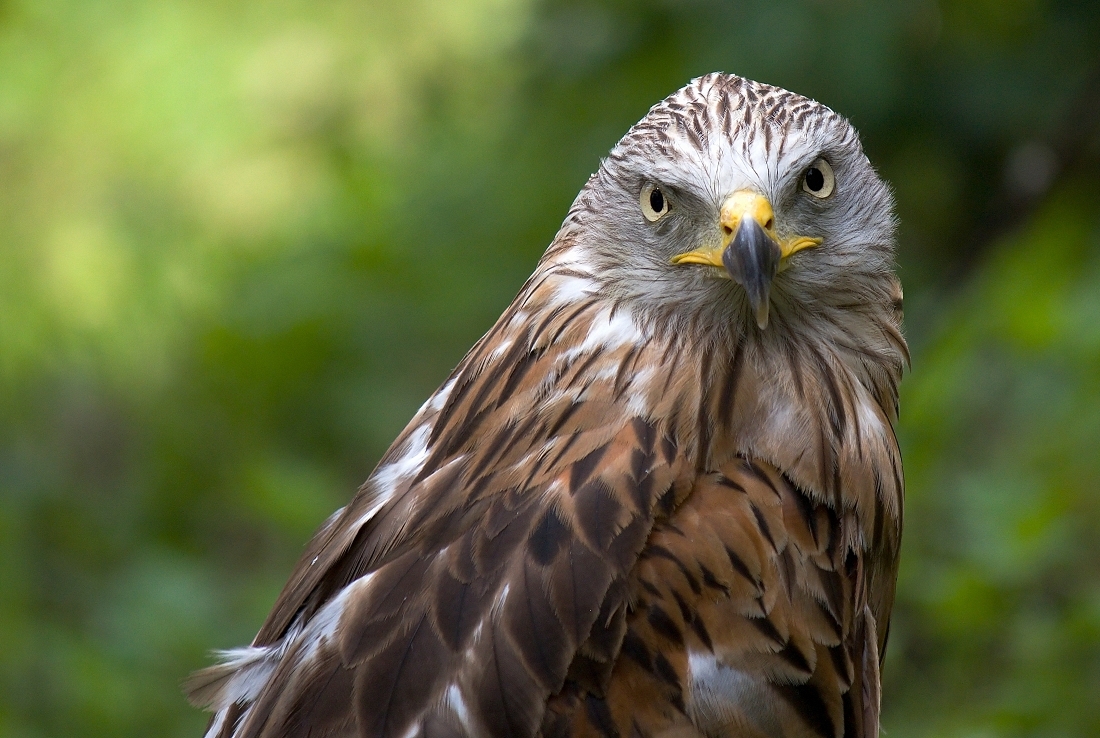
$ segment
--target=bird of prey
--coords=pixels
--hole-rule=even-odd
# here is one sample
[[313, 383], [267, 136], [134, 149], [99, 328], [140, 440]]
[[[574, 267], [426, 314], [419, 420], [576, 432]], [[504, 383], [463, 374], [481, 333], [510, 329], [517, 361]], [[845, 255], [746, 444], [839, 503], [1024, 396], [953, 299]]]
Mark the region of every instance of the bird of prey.
[[434, 738], [468, 736], [873, 737], [879, 733], [879, 672], [895, 588], [904, 484], [895, 430], [899, 379], [909, 359], [901, 328], [901, 287], [894, 273], [895, 215], [891, 193], [868, 162], [853, 126], [830, 109], [804, 96], [717, 72], [697, 79], [659, 103], [620, 140], [579, 193], [555, 239], [511, 305], [410, 421], [353, 499], [318, 530], [251, 646], [223, 653], [221, 662], [194, 675], [187, 686], [192, 701], [213, 711], [208, 738]]

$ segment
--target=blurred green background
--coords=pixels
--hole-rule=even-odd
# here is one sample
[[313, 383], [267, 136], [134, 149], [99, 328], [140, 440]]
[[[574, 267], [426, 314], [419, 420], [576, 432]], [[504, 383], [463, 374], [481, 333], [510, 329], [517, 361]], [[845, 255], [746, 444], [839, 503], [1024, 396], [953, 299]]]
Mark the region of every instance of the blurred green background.
[[904, 559], [885, 674], [886, 736], [1100, 736], [1100, 3], [1045, 0], [779, 0], [767, 3], [694, 0], [275, 0], [7, 0], [0, 4], [0, 736], [199, 736], [206, 717], [186, 705], [177, 682], [208, 661], [207, 650], [249, 642], [315, 526], [351, 496], [397, 431], [519, 289], [597, 161], [646, 109], [692, 77], [718, 68], [777, 84], [819, 99], [854, 120], [872, 159], [896, 188], [902, 221], [900, 257], [914, 367], [903, 386], [901, 435], [908, 480]]

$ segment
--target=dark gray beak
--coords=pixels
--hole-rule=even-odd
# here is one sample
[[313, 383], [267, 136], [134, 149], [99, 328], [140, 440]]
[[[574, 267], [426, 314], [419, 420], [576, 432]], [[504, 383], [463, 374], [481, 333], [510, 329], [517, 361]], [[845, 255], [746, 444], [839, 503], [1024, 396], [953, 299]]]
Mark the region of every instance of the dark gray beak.
[[758, 326], [763, 330], [768, 324], [770, 286], [778, 270], [782, 253], [779, 244], [752, 218], [743, 218], [732, 240], [722, 254], [722, 261], [730, 277], [744, 288], [754, 312]]

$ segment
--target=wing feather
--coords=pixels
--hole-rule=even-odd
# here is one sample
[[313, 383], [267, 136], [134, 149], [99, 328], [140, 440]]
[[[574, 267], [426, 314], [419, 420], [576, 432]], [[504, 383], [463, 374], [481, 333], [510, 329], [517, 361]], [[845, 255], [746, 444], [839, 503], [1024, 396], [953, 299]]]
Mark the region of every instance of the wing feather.
[[538, 324], [507, 312], [399, 438], [351, 504], [316, 536], [254, 643], [254, 648], [289, 648], [258, 695], [246, 706], [233, 736], [244, 738], [305, 734], [306, 726], [367, 736], [399, 736], [456, 731], [480, 735], [534, 735], [543, 720], [546, 703], [570, 675], [593, 688], [607, 681], [625, 629], [627, 579], [677, 476], [668, 429], [625, 410], [624, 395], [638, 391], [630, 368], [648, 351], [644, 343], [618, 339], [640, 331], [592, 301], [586, 309], [562, 311]]

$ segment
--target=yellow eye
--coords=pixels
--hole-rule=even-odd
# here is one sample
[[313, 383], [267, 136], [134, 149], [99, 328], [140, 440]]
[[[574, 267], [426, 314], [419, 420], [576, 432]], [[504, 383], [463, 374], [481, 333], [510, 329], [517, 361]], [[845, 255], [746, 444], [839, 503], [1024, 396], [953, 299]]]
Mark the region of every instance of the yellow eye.
[[835, 178], [832, 168], [825, 159], [819, 158], [807, 169], [803, 177], [802, 188], [814, 197], [821, 199], [827, 198], [833, 193], [835, 186]]
[[667, 198], [658, 186], [651, 184], [647, 184], [642, 189], [640, 196], [640, 206], [644, 217], [650, 222], [654, 222], [658, 220], [669, 212], [669, 206]]

